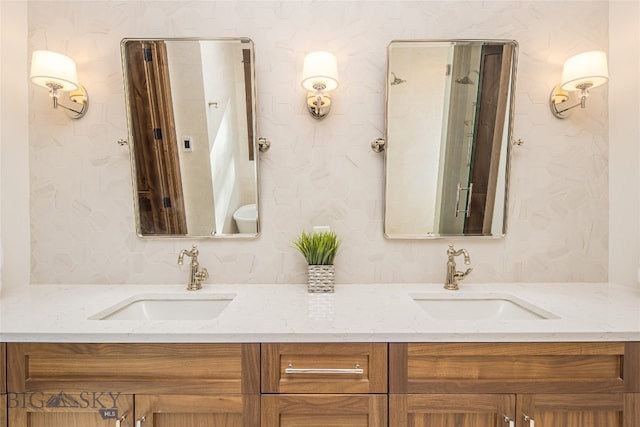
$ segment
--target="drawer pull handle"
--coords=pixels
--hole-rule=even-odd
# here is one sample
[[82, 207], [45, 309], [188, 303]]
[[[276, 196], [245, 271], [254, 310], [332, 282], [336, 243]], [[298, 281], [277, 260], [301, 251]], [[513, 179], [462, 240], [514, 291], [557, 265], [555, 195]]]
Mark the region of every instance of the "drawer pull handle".
[[294, 368], [292, 363], [289, 363], [285, 371], [286, 374], [360, 374], [360, 375], [364, 373], [364, 370], [357, 363], [354, 368], [350, 369], [330, 368]]
[[529, 427], [535, 427], [535, 420], [530, 417], [526, 415], [524, 415], [524, 420], [528, 422]]
[[115, 427], [121, 427], [122, 423], [126, 420], [126, 414], [125, 414], [115, 421]]
[[142, 427], [142, 423], [146, 421], [146, 416], [143, 416], [141, 417], [135, 421], [135, 427]]
[[508, 423], [509, 427], [515, 427], [515, 421], [507, 416], [505, 415], [503, 415], [505, 423]]

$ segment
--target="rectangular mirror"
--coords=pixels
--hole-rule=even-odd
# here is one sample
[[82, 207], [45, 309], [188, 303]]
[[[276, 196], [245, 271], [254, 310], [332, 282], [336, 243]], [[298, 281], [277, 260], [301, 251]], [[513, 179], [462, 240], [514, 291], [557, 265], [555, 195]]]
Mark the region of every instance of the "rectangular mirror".
[[422, 239], [452, 236], [477, 236], [502, 237], [506, 231], [507, 190], [517, 50], [517, 42], [508, 40], [448, 40], [444, 41], [392, 41], [388, 47], [385, 164], [385, 211], [384, 228], [385, 238]]
[[229, 39], [123, 39], [121, 48], [128, 119], [137, 232], [139, 236], [191, 237], [256, 237], [259, 231], [258, 204], [258, 157], [256, 127], [254, 48], [249, 38]]

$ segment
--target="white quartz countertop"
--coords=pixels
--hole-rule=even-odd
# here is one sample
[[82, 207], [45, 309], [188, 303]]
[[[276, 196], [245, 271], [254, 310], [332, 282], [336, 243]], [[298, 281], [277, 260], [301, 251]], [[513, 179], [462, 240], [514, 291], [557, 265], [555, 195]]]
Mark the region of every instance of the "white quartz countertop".
[[[0, 342], [337, 342], [471, 342], [640, 341], [640, 288], [604, 283], [545, 283], [461, 284], [461, 291], [445, 291], [440, 284], [337, 284], [333, 294], [309, 294], [305, 285], [219, 285], [205, 284], [201, 290], [188, 292], [184, 285], [29, 285], [4, 290], [0, 299]], [[210, 320], [94, 320], [89, 318], [116, 304], [131, 297], [158, 294], [192, 295], [197, 298], [221, 294], [236, 295], [219, 316]], [[532, 304], [555, 316], [550, 319], [514, 320], [441, 320], [430, 317], [411, 296], [416, 294], [457, 298], [482, 294], [499, 298], [507, 296]]]

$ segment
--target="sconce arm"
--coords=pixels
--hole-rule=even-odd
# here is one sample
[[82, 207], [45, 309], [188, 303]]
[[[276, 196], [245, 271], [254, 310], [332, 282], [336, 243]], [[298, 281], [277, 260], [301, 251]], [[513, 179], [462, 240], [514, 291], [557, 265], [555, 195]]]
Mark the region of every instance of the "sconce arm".
[[82, 109], [78, 110], [76, 110], [70, 107], [68, 107], [58, 101], [57, 102], [57, 98], [54, 98], [54, 108], [58, 108], [59, 107], [73, 113], [77, 115], [82, 114], [84, 114], [83, 109], [84, 111], [84, 105]]
[[82, 85], [78, 85], [77, 89], [69, 93], [69, 101], [73, 104], [77, 105], [78, 109], [73, 108], [63, 104], [60, 101], [60, 92], [55, 87], [50, 87], [50, 93], [53, 100], [53, 108], [56, 109], [59, 107], [67, 111], [68, 116], [74, 119], [78, 119], [84, 116], [88, 110], [89, 100], [87, 91]]

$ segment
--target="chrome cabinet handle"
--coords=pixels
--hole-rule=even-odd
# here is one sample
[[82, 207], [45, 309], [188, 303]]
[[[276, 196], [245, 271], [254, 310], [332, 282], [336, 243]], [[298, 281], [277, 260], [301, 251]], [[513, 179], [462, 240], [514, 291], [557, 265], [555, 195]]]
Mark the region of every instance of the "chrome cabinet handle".
[[524, 419], [524, 420], [528, 422], [529, 427], [535, 427], [535, 420], [530, 417], [526, 415], [523, 415]]
[[509, 427], [515, 427], [515, 421], [508, 417], [509, 416], [503, 415], [505, 423], [508, 423]]
[[328, 368], [294, 368], [292, 363], [289, 363], [285, 371], [286, 374], [303, 374], [301, 373], [310, 374], [363, 374], [364, 370], [360, 366], [359, 364], [356, 364], [354, 368], [350, 369]]
[[146, 416], [143, 416], [141, 417], [135, 421], [135, 427], [142, 427], [142, 423], [146, 421]]

